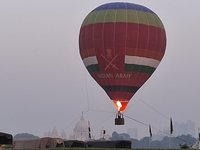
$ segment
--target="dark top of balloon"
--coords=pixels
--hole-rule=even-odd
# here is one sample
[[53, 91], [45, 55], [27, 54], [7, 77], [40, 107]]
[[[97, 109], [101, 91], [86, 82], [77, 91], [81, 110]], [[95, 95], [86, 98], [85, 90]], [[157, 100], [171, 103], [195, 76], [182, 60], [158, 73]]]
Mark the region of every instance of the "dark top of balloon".
[[129, 9], [139, 11], [147, 12], [155, 14], [153, 11], [148, 8], [141, 5], [131, 3], [119, 2], [113, 2], [115, 3], [110, 3], [104, 4], [94, 9], [92, 12], [97, 11], [103, 10], [114, 9], [127, 9], [127, 10]]

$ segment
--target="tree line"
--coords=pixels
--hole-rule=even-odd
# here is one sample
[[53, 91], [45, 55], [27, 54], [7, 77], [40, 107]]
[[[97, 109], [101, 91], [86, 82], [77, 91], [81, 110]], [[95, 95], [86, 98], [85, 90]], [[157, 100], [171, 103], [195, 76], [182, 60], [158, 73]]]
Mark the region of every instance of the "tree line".
[[[109, 138], [109, 140], [128, 140], [132, 142], [131, 148], [161, 148], [165, 149], [172, 148], [180, 148], [180, 144], [187, 143], [188, 146], [190, 147], [196, 143], [198, 139], [195, 138], [190, 135], [191, 134], [186, 135], [182, 135], [175, 137], [170, 137], [166, 136], [161, 140], [153, 140], [149, 137], [145, 137], [139, 140], [138, 139], [130, 138], [129, 134], [123, 133], [118, 134], [115, 130], [112, 134], [112, 137]], [[26, 133], [21, 133], [14, 136], [14, 139], [27, 138], [39, 138], [39, 137], [32, 134]], [[99, 139], [102, 140], [104, 139]]]
[[187, 143], [188, 146], [190, 147], [196, 143], [197, 141], [197, 139], [188, 134], [189, 135], [182, 135], [175, 137], [167, 137], [169, 136], [164, 137], [161, 141], [157, 140], [151, 140], [151, 137], [145, 137], [139, 140], [137, 139], [130, 138], [130, 136], [128, 134], [124, 133], [118, 134], [115, 130], [112, 134], [112, 137], [110, 137], [110, 140], [128, 140], [132, 142], [132, 148], [166, 148], [180, 148], [180, 144]]

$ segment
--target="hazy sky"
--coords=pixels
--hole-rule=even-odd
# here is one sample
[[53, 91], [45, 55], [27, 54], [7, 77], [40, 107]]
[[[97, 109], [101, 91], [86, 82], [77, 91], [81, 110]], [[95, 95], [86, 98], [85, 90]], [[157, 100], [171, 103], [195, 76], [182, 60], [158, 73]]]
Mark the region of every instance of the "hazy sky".
[[[89, 120], [91, 125], [91, 129], [95, 135], [95, 139], [99, 137], [100, 131], [103, 127], [108, 130], [111, 135], [114, 130], [120, 133], [126, 133], [128, 128], [138, 128], [139, 137], [149, 136], [148, 127], [126, 117], [124, 126], [115, 126], [114, 121], [116, 109], [113, 103], [102, 89], [91, 77], [85, 68], [79, 54], [78, 37], [81, 24], [88, 13], [99, 5], [115, 1], [99, 0], [0, 0], [0, 120], [0, 131], [10, 133], [14, 135], [18, 133], [31, 133], [38, 136], [43, 137], [44, 133], [56, 127], [59, 133], [64, 129], [68, 137], [73, 130], [83, 111], [85, 120]], [[200, 107], [200, 71], [199, 67], [200, 61], [200, 16], [200, 0], [134, 0], [126, 1], [122, 0], [120, 1], [135, 3], [146, 6], [155, 12], [160, 18], [165, 26], [167, 37], [167, 44], [165, 56], [157, 69], [152, 76], [135, 95], [131, 100], [124, 115], [139, 121], [145, 124], [151, 124], [153, 134], [162, 129], [169, 127], [169, 118], [172, 117], [173, 121], [184, 122], [190, 120], [196, 123], [196, 128], [200, 127], [199, 113]]]

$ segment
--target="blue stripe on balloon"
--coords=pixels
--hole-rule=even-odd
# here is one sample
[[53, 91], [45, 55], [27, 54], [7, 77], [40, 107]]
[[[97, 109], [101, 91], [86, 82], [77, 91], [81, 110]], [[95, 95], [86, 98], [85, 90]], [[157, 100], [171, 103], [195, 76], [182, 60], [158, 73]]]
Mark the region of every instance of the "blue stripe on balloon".
[[141, 5], [130, 3], [118, 2], [114, 2], [116, 3], [110, 3], [104, 4], [94, 9], [92, 12], [97, 11], [103, 10], [114, 9], [125, 9], [129, 10], [128, 9], [140, 11], [147, 12], [155, 14], [152, 10], [148, 9], [148, 8]]

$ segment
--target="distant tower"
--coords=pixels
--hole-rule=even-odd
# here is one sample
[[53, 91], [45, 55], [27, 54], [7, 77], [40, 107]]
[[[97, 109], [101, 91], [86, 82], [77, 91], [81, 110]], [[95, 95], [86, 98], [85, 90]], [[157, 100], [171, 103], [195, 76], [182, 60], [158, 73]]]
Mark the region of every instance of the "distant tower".
[[56, 138], [58, 138], [58, 133], [56, 127], [53, 128], [55, 129], [53, 129], [51, 137]]
[[108, 130], [104, 129], [104, 126], [101, 130], [100, 135], [100, 139], [103, 140], [109, 140], [110, 136]]
[[60, 139], [61, 138], [64, 140], [68, 139], [67, 138], [65, 131], [63, 130], [61, 134], [61, 135]]

